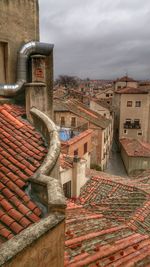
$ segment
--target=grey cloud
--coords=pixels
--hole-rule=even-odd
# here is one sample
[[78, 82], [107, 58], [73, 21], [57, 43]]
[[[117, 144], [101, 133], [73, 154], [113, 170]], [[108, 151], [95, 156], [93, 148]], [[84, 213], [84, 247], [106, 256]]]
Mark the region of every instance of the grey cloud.
[[150, 60], [150, 54], [149, 50], [150, 44], [150, 31], [149, 27], [150, 21], [150, 1], [144, 0], [114, 0], [116, 1], [108, 0], [85, 0], [59, 0], [40, 0], [40, 13], [41, 35], [41, 40], [55, 44], [54, 55], [55, 76], [62, 74], [67, 74], [93, 78], [114, 78], [124, 74], [127, 71], [132, 74], [135, 78], [139, 79], [150, 78], [150, 68], [149, 64]]

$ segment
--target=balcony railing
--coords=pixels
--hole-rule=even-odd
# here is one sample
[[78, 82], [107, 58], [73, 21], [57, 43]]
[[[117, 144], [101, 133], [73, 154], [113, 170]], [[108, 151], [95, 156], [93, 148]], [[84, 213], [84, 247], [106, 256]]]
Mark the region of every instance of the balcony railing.
[[124, 123], [124, 129], [141, 129], [141, 124], [137, 123]]

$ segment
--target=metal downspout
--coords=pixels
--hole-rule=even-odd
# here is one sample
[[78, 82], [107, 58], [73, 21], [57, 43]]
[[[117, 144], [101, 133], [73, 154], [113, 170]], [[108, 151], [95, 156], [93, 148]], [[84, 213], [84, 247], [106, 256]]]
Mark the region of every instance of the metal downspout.
[[10, 97], [16, 95], [22, 91], [23, 90], [23, 86], [27, 81], [27, 63], [30, 56], [35, 54], [46, 55], [46, 56], [50, 55], [50, 54], [53, 49], [54, 45], [40, 42], [33, 41], [27, 43], [22, 46], [18, 54], [17, 71], [17, 82], [14, 84], [0, 84], [0, 96], [5, 96]]

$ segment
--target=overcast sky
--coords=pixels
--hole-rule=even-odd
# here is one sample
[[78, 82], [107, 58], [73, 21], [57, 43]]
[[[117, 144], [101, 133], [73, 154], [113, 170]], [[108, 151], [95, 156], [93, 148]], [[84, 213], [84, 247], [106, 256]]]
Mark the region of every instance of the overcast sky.
[[127, 72], [129, 76], [138, 79], [150, 79], [150, 0], [64, 0], [39, 0], [40, 4], [40, 23], [41, 41], [54, 43], [54, 63], [55, 77], [61, 74], [76, 75], [82, 78], [87, 78], [100, 79], [115, 78], [123, 75]]

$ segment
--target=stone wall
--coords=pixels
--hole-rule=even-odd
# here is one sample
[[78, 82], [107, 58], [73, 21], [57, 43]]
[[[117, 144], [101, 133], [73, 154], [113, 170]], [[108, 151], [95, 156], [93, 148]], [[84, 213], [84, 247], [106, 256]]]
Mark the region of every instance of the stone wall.
[[[59, 224], [58, 224], [51, 229], [47, 230], [41, 237], [36, 239], [35, 241], [28, 245], [9, 261], [2, 266], [7, 267], [44, 267], [50, 267], [48, 266], [55, 267], [63, 267], [64, 265], [64, 220]], [[28, 239], [27, 239], [23, 241], [25, 242], [23, 243], [29, 243]], [[47, 221], [45, 224], [45, 228], [46, 230], [46, 225]], [[49, 217], [49, 223], [51, 220]], [[55, 222], [51, 222], [51, 223], [55, 224]]]
[[25, 43], [32, 40], [37, 41], [39, 40], [39, 13], [38, 0], [1, 0], [0, 5], [0, 45], [1, 52], [0, 53], [0, 73], [3, 72], [3, 76], [0, 76], [0, 83], [14, 83], [16, 80], [16, 69], [17, 53], [21, 46]]

